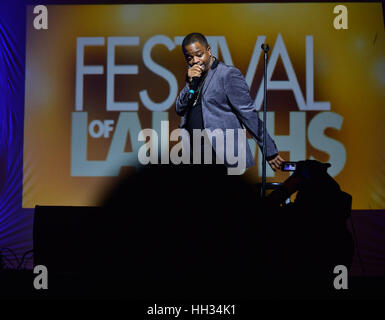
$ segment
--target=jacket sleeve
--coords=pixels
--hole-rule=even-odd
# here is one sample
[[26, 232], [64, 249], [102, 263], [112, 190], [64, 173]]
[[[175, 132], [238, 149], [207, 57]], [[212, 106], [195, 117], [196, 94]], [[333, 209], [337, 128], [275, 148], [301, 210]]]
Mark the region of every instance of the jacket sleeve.
[[184, 116], [188, 107], [188, 99], [189, 85], [190, 84], [186, 83], [185, 87], [182, 89], [177, 98], [176, 103], [176, 113], [180, 116]]
[[[225, 93], [230, 103], [237, 115], [239, 119], [259, 145], [261, 151], [263, 147], [263, 123], [258, 116], [258, 112], [254, 105], [254, 102], [251, 97], [248, 86], [241, 72], [236, 67], [230, 67], [225, 75], [224, 82]], [[266, 138], [266, 146], [267, 148], [266, 153], [267, 157], [271, 157], [279, 153], [275, 143], [267, 131]]]

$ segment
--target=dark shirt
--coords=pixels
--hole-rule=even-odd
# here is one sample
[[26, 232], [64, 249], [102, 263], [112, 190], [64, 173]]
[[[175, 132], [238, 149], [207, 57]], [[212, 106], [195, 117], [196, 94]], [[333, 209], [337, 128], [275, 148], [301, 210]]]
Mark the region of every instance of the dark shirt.
[[[189, 133], [191, 138], [192, 136], [193, 129], [204, 129], [203, 117], [202, 113], [202, 109], [201, 94], [199, 94], [197, 101], [197, 102], [194, 107], [191, 102], [191, 104], [188, 111], [185, 128]], [[201, 88], [199, 87], [203, 86], [205, 78], [207, 75], [207, 73], [202, 76], [198, 85], [198, 89], [197, 91], [199, 92]], [[219, 62], [216, 58], [211, 67], [211, 69], [215, 69]], [[193, 101], [194, 101], [196, 97], [195, 95]]]
[[[202, 112], [202, 108], [201, 95], [199, 95], [198, 98], [196, 105], [194, 106], [191, 105], [190, 108], [189, 113], [187, 118], [186, 129], [188, 131], [190, 138], [190, 160], [192, 164], [193, 158], [193, 129], [198, 129], [202, 130], [204, 129]], [[203, 142], [203, 138], [201, 141], [201, 163], [203, 164], [204, 147]]]
[[192, 135], [193, 129], [204, 129], [203, 121], [202, 108], [201, 95], [199, 95], [197, 102], [195, 106], [190, 106], [190, 108], [187, 119], [186, 125], [186, 129], [189, 133], [191, 137]]
[[[192, 149], [193, 147], [193, 129], [197, 129], [204, 130], [204, 125], [202, 111], [202, 106], [201, 95], [200, 93], [194, 107], [192, 101], [187, 114], [185, 128], [188, 132], [190, 136], [190, 145]], [[207, 73], [200, 78], [197, 92], [201, 91], [201, 86], [203, 86]], [[204, 153], [203, 138], [201, 141], [201, 163], [204, 163], [203, 157]], [[212, 164], [215, 164], [216, 160], [215, 152], [216, 151], [212, 150]], [[218, 64], [219, 62], [216, 58], [211, 67], [213, 70]], [[193, 149], [191, 151], [191, 162], [192, 160], [192, 155]], [[193, 101], [197, 98], [195, 95]]]

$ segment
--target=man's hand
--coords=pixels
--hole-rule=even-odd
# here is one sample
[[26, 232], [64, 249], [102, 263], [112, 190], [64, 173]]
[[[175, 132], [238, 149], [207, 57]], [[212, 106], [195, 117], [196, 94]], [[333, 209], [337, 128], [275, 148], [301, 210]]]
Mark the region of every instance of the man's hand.
[[189, 68], [188, 71], [188, 77], [190, 82], [191, 82], [193, 77], [200, 77], [203, 71], [204, 67], [197, 64], [196, 64]]
[[273, 171], [276, 171], [277, 169], [281, 169], [282, 162], [286, 161], [278, 154], [276, 157], [268, 161], [269, 164]]

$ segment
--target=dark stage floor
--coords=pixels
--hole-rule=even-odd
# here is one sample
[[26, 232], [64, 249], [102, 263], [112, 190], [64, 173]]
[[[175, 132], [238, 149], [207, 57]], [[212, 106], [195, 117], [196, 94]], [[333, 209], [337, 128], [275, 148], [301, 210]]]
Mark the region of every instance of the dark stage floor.
[[33, 280], [35, 276], [31, 270], [5, 270], [0, 273], [0, 299], [90, 299], [96, 298], [138, 300], [144, 301], [149, 300], [162, 302], [166, 300], [211, 299], [233, 299], [239, 301], [267, 299], [336, 299], [340, 300], [353, 299], [385, 299], [385, 277], [365, 277], [351, 276], [348, 280], [348, 289], [335, 290], [331, 281], [330, 288], [323, 281], [283, 279], [267, 279], [265, 283], [257, 283], [251, 288], [244, 290], [239, 286], [232, 291], [226, 284], [222, 284], [224, 289], [215, 290], [211, 292], [205, 287], [201, 292], [199, 288], [190, 289], [188, 284], [184, 285], [180, 283], [174, 287], [165, 283], [145, 288], [137, 289], [127, 281], [114, 276], [108, 277], [90, 273], [85, 276], [70, 274], [49, 274], [48, 290], [36, 290], [33, 286]]

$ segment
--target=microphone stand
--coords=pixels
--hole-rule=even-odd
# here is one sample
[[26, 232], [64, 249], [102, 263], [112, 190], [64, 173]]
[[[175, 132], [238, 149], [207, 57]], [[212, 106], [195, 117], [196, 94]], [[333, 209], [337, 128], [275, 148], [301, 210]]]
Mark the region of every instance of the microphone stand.
[[267, 58], [268, 60], [267, 54], [269, 50], [270, 49], [268, 44], [262, 44], [261, 47], [264, 52], [264, 97], [263, 118], [263, 148], [262, 169], [262, 179], [261, 198], [263, 199], [265, 198], [266, 186], [266, 121], [267, 99]]

